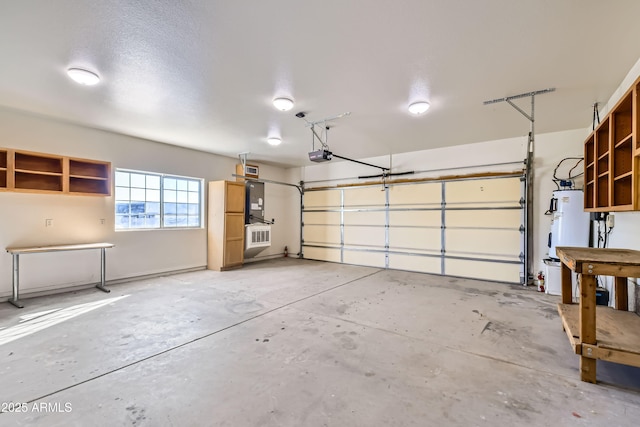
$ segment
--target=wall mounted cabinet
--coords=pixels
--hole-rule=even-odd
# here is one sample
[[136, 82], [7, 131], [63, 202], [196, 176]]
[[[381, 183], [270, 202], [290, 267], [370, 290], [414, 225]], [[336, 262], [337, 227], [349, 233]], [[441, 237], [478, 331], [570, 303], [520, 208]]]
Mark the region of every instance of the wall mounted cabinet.
[[585, 211], [623, 211], [640, 210], [639, 180], [640, 172], [640, 146], [638, 140], [638, 125], [640, 117], [638, 94], [640, 90], [640, 78], [633, 85], [598, 126], [585, 142]]
[[8, 176], [7, 169], [7, 152], [6, 150], [0, 149], [0, 190], [8, 188], [7, 187], [7, 174]]
[[50, 193], [107, 196], [111, 195], [111, 163], [93, 160], [71, 158], [64, 156], [7, 149], [0, 149], [0, 189], [23, 192]]

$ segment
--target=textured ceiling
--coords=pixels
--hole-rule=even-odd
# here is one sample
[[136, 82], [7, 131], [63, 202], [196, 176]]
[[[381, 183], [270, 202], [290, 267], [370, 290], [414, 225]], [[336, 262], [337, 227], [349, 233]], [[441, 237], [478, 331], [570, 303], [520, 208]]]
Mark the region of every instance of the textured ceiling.
[[[640, 1], [562, 0], [403, 0], [327, 0], [321, 1], [279, 0], [196, 0], [186, 1], [75, 0], [3, 1], [0, 5], [0, 106], [37, 113], [66, 121], [234, 157], [248, 151], [250, 159], [291, 166], [310, 164], [306, 153], [311, 150], [311, 130], [294, 114], [303, 110], [311, 122], [349, 111], [351, 115], [333, 122], [328, 141], [333, 152], [356, 159], [524, 135], [529, 131], [529, 122], [506, 103], [482, 105], [487, 100], [553, 87], [557, 91], [536, 97], [536, 133], [542, 133], [590, 126], [592, 102], [606, 101], [640, 56]], [[103, 82], [93, 87], [80, 87], [68, 79], [64, 71], [71, 66], [85, 67], [99, 72]], [[410, 116], [406, 105], [417, 99], [429, 99], [432, 108], [422, 117]], [[291, 112], [279, 112], [270, 103], [275, 96], [290, 96], [297, 104]], [[275, 148], [265, 143], [268, 135], [280, 135], [284, 143]], [[529, 101], [519, 100], [526, 110]]]

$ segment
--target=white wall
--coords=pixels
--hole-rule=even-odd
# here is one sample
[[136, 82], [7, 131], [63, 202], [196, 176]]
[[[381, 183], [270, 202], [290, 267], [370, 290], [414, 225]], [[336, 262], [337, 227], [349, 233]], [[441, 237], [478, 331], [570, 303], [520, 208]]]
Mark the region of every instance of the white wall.
[[[170, 230], [114, 231], [114, 197], [98, 197], [20, 193], [0, 191], [0, 248], [55, 244], [96, 242], [103, 241], [115, 243], [116, 247], [107, 251], [107, 280], [112, 280], [192, 268], [200, 268], [206, 265], [206, 229]], [[6, 109], [0, 109], [0, 146], [4, 147], [107, 161], [114, 167], [202, 178], [206, 181], [226, 179], [231, 180], [238, 160], [109, 132], [92, 129]], [[20, 257], [20, 276], [21, 294], [25, 296], [30, 293], [93, 283], [99, 280], [99, 251], [70, 252], [24, 255]], [[272, 247], [259, 255], [281, 254], [285, 245], [297, 244], [288, 236], [290, 214], [286, 202], [297, 189], [266, 184], [266, 217], [277, 219], [273, 229]], [[11, 296], [11, 255], [2, 250], [0, 254], [0, 299]], [[288, 172], [282, 168], [260, 165], [261, 177], [277, 181], [285, 181]], [[45, 227], [45, 218], [54, 220], [52, 227]]]

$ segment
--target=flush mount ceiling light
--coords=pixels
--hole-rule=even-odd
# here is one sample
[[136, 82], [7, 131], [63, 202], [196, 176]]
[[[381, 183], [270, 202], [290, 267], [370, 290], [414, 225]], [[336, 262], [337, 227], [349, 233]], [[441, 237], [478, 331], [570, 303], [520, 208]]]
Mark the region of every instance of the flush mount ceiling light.
[[282, 98], [276, 98], [273, 100], [273, 104], [278, 110], [285, 111], [292, 109], [294, 104], [292, 100], [288, 98], [284, 98], [280, 97]]
[[275, 146], [279, 145], [282, 141], [280, 138], [276, 137], [270, 137], [266, 139], [268, 140], [267, 141], [270, 145]]
[[77, 68], [69, 68], [67, 71], [68, 76], [73, 80], [79, 84], [84, 85], [90, 86], [99, 83], [100, 79], [96, 73], [89, 71], [85, 69]]
[[425, 112], [429, 109], [430, 105], [428, 102], [424, 101], [418, 101], [420, 102], [415, 102], [409, 105], [408, 109], [412, 114], [417, 115], [423, 114]]

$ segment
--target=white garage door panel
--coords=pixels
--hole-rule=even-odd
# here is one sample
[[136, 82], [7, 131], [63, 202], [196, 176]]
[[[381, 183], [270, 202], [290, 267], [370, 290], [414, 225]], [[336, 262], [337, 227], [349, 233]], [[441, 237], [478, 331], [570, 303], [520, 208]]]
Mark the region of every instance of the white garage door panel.
[[492, 227], [511, 228], [518, 229], [522, 223], [520, 210], [477, 210], [473, 211], [447, 211], [445, 215], [445, 223], [447, 227], [477, 227], [475, 228]]
[[344, 226], [344, 245], [359, 245], [370, 246], [380, 248], [384, 248], [385, 244], [385, 234], [384, 227], [360, 227], [352, 226], [350, 227]]
[[384, 268], [385, 266], [385, 257], [384, 253], [369, 252], [355, 251], [351, 251], [345, 250], [343, 256], [344, 262], [348, 264], [352, 264], [368, 266]]
[[474, 203], [489, 203], [493, 204], [499, 202], [506, 204], [517, 204], [521, 196], [521, 183], [519, 178], [502, 178], [500, 179], [491, 179], [469, 180], [446, 182], [445, 187], [445, 199], [448, 206], [452, 204], [459, 204], [468, 205]]
[[309, 259], [328, 261], [335, 262], [339, 263], [341, 261], [340, 256], [340, 249], [326, 248], [304, 247], [304, 258]]
[[390, 249], [399, 248], [410, 248], [426, 250], [434, 250], [440, 252], [441, 248], [441, 232], [440, 228], [427, 229], [421, 228], [396, 228], [390, 227], [389, 232], [389, 243]]
[[[388, 268], [517, 283], [524, 277], [524, 265], [520, 258], [524, 242], [524, 234], [519, 231], [524, 218], [521, 202], [523, 187], [520, 177], [483, 178], [392, 184], [385, 191], [382, 185], [305, 192], [305, 203], [303, 236], [305, 244], [330, 246], [332, 249], [305, 248], [305, 257], [354, 264]], [[318, 212], [313, 210], [338, 210], [340, 212]]]
[[304, 225], [304, 242], [308, 244], [313, 243], [325, 243], [329, 244], [340, 245], [341, 238], [340, 235], [340, 226], [336, 225], [332, 226]]
[[345, 226], [352, 225], [384, 225], [386, 213], [383, 211], [376, 211], [372, 212], [344, 212], [344, 222]]
[[515, 257], [519, 254], [520, 248], [520, 232], [516, 230], [473, 230], [467, 229], [457, 230], [447, 229], [445, 232], [445, 243], [447, 254], [456, 252], [458, 253], [497, 254]]
[[518, 283], [520, 280], [520, 269], [518, 264], [502, 264], [497, 268], [498, 263], [475, 261], [448, 259], [445, 262], [445, 274], [448, 275], [475, 278], [482, 279], [505, 282]]
[[303, 216], [304, 222], [306, 224], [331, 224], [340, 225], [340, 212], [305, 212]]
[[441, 223], [441, 210], [436, 211], [389, 211], [389, 222], [390, 226], [406, 225], [421, 226], [433, 226], [440, 227]]
[[441, 260], [437, 257], [431, 257], [417, 256], [394, 254], [389, 254], [389, 268], [394, 269], [404, 270], [436, 274], [440, 274], [441, 268]]
[[347, 207], [372, 206], [380, 207], [380, 206], [384, 207], [386, 200], [386, 196], [382, 186], [377, 187], [359, 187], [347, 189], [344, 189], [344, 206]]
[[442, 191], [440, 183], [431, 183], [427, 184], [415, 184], [393, 185], [389, 187], [389, 201], [390, 205], [406, 205], [427, 204], [440, 205], [441, 201]]
[[317, 207], [340, 207], [341, 203], [341, 191], [337, 190], [327, 190], [323, 191], [308, 191], [304, 193], [304, 205], [305, 209]]

